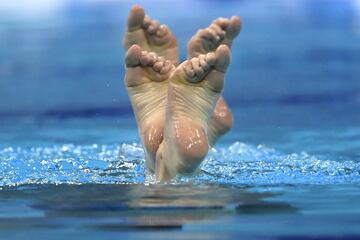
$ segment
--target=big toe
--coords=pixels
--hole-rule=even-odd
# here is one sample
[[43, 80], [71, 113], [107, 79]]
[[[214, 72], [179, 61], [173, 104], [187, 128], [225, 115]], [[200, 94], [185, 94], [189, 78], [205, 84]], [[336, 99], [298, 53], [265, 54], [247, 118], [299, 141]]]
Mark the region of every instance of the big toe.
[[230, 62], [230, 54], [231, 54], [228, 46], [226, 45], [220, 45], [217, 49], [215, 53], [210, 53], [206, 55], [209, 56], [209, 59], [214, 59], [214, 68], [215, 70], [210, 72], [207, 76], [206, 78], [207, 78], [209, 84], [209, 88], [216, 92], [221, 92], [223, 88], [224, 84], [224, 82], [225, 72]]
[[134, 44], [128, 50], [125, 57], [125, 63], [127, 67], [134, 67], [140, 64], [140, 59], [142, 52], [140, 45]]
[[216, 49], [215, 56], [216, 60], [215, 69], [222, 72], [225, 72], [227, 68], [230, 63], [231, 59], [231, 53], [229, 47], [226, 45], [222, 44]]
[[128, 25], [128, 31], [133, 31], [138, 29], [141, 28], [142, 25], [144, 20], [145, 14], [144, 9], [139, 5], [134, 5], [131, 10], [129, 15], [128, 18], [127, 27]]
[[226, 30], [226, 36], [231, 40], [235, 38], [240, 32], [241, 28], [241, 20], [239, 16], [233, 16], [230, 20], [230, 22], [228, 28]]

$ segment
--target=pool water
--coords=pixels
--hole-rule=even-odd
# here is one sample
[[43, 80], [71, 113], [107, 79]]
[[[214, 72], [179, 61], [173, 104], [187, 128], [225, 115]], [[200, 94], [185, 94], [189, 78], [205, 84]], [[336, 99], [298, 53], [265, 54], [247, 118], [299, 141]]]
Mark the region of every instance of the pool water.
[[[130, 3], [86, 1], [75, 4], [58, 0], [54, 6], [31, 8], [16, 6], [12, 13], [5, 4], [6, 11], [0, 18], [0, 48], [4, 49], [0, 61], [0, 239], [140, 239], [145, 238], [170, 239], [311, 238], [360, 238], [360, 90], [359, 51], [360, 25], [359, 4], [355, 1], [248, 1], [192, 1], [192, 9], [187, 8], [191, 1], [171, 2], [157, 1], [162, 7], [142, 1], [150, 14], [169, 24], [178, 38], [183, 59], [187, 40], [195, 31], [194, 27], [204, 27], [216, 16], [242, 15], [245, 27], [233, 48], [233, 60], [227, 76], [224, 95], [234, 113], [235, 127], [210, 152], [197, 173], [192, 176], [181, 176], [166, 184], [157, 184], [152, 174], [146, 171], [135, 121], [122, 82], [124, 71], [119, 40]], [[178, 10], [171, 15], [165, 12], [175, 4]]]
[[[351, 237], [360, 236], [360, 190], [360, 161], [340, 147], [325, 154], [320, 151], [334, 140], [325, 139], [319, 144], [317, 139], [308, 136], [326, 137], [326, 130], [287, 131], [280, 137], [274, 132], [273, 142], [267, 140], [267, 145], [254, 145], [252, 140], [233, 142], [231, 135], [212, 150], [202, 165], [199, 172], [193, 176], [180, 177], [165, 185], [155, 183], [154, 176], [145, 170], [143, 152], [138, 140], [132, 117], [116, 117], [27, 119], [2, 121], [1, 140], [10, 139], [10, 143], [2, 144], [0, 152], [0, 189], [0, 238], [9, 239], [9, 237], [26, 238], [40, 239], [50, 235], [54, 239], [72, 238], [79, 239], [125, 238], [136, 239], [146, 236], [152, 238], [167, 238], [172, 237], [198, 239], [223, 239], [245, 237], [249, 238], [306, 237], [312, 236], [325, 237]], [[333, 138], [342, 139], [345, 149], [358, 149], [359, 143], [353, 140], [358, 132], [353, 128], [350, 135], [340, 131], [332, 131]], [[255, 139], [264, 132], [260, 127], [259, 132], [243, 130], [244, 139]], [[306, 144], [300, 143], [294, 147], [320, 153], [288, 152], [300, 137]], [[271, 146], [281, 145], [282, 141], [292, 143], [280, 150]], [[249, 129], [257, 127], [249, 125]], [[344, 152], [343, 156], [336, 152]]]

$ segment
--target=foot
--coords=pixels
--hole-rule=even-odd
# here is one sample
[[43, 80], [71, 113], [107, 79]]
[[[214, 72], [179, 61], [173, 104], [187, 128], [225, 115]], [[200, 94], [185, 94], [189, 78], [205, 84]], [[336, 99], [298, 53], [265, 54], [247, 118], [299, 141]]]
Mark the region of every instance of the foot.
[[149, 16], [145, 16], [144, 9], [139, 5], [135, 5], [131, 10], [129, 16], [128, 15], [127, 30], [123, 43], [126, 50], [134, 44], [139, 45], [144, 51], [154, 52], [160, 56], [162, 56], [166, 59], [171, 60], [173, 64], [178, 65], [178, 48], [176, 40], [167, 26], [159, 23], [159, 21], [151, 19]]
[[[206, 54], [210, 52], [214, 52], [221, 44], [225, 44], [230, 48], [233, 41], [235, 37], [239, 34], [241, 27], [241, 21], [239, 17], [235, 16], [230, 19], [222, 18], [216, 19], [210, 26], [204, 29], [199, 30], [191, 39], [188, 44], [188, 59], [199, 56], [201, 54]], [[217, 140], [231, 129], [233, 125], [233, 116], [228, 106], [223, 97], [220, 97], [215, 108], [215, 110], [209, 122], [208, 131], [208, 135], [209, 143], [212, 147], [215, 144]]]
[[177, 173], [181, 173], [185, 174], [194, 172], [206, 155], [208, 151], [207, 124], [210, 119], [223, 88], [224, 78], [225, 72], [230, 61], [230, 49], [225, 45], [221, 45], [214, 53], [210, 53], [193, 58], [184, 62], [173, 71], [169, 79], [168, 94], [168, 99], [166, 107], [166, 115], [163, 141], [159, 147], [156, 157], [156, 175], [158, 180], [165, 181], [174, 177]]
[[125, 82], [135, 115], [140, 135], [145, 151], [146, 162], [149, 169], [153, 171], [155, 170], [155, 160], [156, 152], [163, 139], [163, 133], [165, 117], [165, 107], [167, 99], [167, 80], [169, 77], [171, 71], [174, 67], [170, 60], [165, 60], [165, 58], [157, 55], [153, 52], [142, 51], [141, 47], [137, 45], [132, 45], [126, 53], [125, 59], [126, 69]]
[[214, 52], [220, 45], [224, 44], [231, 48], [232, 43], [235, 37], [240, 33], [241, 25], [241, 21], [238, 16], [234, 16], [230, 19], [224, 18], [219, 18], [213, 21], [208, 27], [204, 29], [200, 29], [190, 40], [187, 47], [188, 60], [201, 54], [206, 54], [210, 52]]

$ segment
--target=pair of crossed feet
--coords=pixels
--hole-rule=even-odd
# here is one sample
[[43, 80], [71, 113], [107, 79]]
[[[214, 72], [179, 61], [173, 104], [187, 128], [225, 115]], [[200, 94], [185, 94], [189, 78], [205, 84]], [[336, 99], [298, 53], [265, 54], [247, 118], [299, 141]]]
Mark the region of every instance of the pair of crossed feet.
[[221, 94], [223, 87], [225, 73], [230, 61], [230, 49], [232, 41], [240, 32], [241, 23], [239, 17], [225, 18], [218, 18], [207, 28], [199, 30], [191, 39], [188, 44], [188, 59], [179, 65], [177, 42], [168, 27], [145, 15], [144, 10], [141, 6], [135, 5], [131, 10], [128, 18], [127, 29], [124, 40], [124, 46], [127, 51], [125, 58], [126, 71], [125, 82], [135, 115], [142, 143], [144, 147], [147, 166], [151, 171], [156, 173], [157, 181], [168, 181], [179, 173], [185, 174], [194, 172], [205, 157], [210, 147], [232, 127], [232, 115]]

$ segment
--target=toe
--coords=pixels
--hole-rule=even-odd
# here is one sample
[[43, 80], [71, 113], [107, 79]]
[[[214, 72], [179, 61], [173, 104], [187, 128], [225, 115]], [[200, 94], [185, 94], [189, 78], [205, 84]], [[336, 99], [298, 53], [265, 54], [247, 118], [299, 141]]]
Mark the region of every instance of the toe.
[[127, 28], [128, 26], [128, 31], [134, 31], [140, 28], [141, 28], [142, 25], [144, 20], [145, 12], [144, 14], [144, 9], [139, 5], [134, 5], [132, 8], [128, 17]]
[[170, 60], [166, 60], [163, 66], [160, 71], [160, 74], [165, 74], [170, 72], [170, 71], [173, 67], [173, 65], [171, 61]]
[[186, 78], [191, 82], [191, 80], [195, 77], [195, 73], [190, 60], [186, 60], [182, 65], [182, 69], [184, 70]]
[[156, 34], [156, 36], [160, 38], [165, 36], [169, 31], [168, 27], [167, 26], [162, 24], [163, 25], [160, 25], [158, 29], [155, 34]]
[[196, 39], [197, 37], [201, 38], [205, 40], [211, 40], [214, 36], [213, 37], [207, 29], [200, 29], [192, 39]]
[[239, 16], [234, 16], [230, 19], [230, 23], [227, 29], [226, 30], [226, 37], [230, 39], [231, 40], [235, 38], [240, 32], [241, 28], [241, 20]]
[[207, 34], [209, 40], [213, 42], [217, 42], [221, 39], [220, 38], [215, 31], [211, 28], [207, 28], [206, 30]]
[[150, 35], [155, 34], [158, 29], [160, 26], [160, 24], [158, 20], [152, 20], [150, 25], [147, 30], [148, 34]]
[[213, 52], [206, 54], [205, 56], [205, 60], [209, 66], [214, 66], [216, 62], [216, 57], [215, 53], [211, 53]]
[[208, 71], [210, 67], [207, 62], [206, 59], [206, 55], [199, 55], [199, 61], [200, 65], [203, 70], [204, 71]]
[[140, 58], [140, 62], [142, 66], [148, 66], [150, 63], [150, 58], [147, 52], [146, 51], [142, 51], [142, 54]]
[[218, 38], [223, 38], [225, 35], [225, 31], [222, 29], [221, 28], [219, 25], [212, 23], [214, 24], [211, 24], [209, 28], [211, 28], [217, 35], [218, 36], [220, 37]]
[[[175, 48], [177, 48], [177, 44], [176, 39], [172, 34], [170, 30], [166, 25], [162, 24], [161, 25], [157, 22], [155, 26], [151, 25], [148, 30], [148, 40], [150, 44], [151, 45], [160, 47], [160, 49]], [[171, 55], [170, 57], [168, 53], [165, 57], [171, 58]], [[155, 33], [151, 34], [149, 34], [153, 32]], [[154, 28], [154, 29], [151, 28], [155, 27]], [[176, 62], [178, 61], [173, 61]]]
[[184, 77], [179, 79], [185, 79], [185, 82], [187, 82], [195, 84], [200, 82], [203, 80], [205, 73], [204, 75], [204, 70], [202, 69], [200, 65], [199, 58], [195, 57], [190, 60], [187, 60], [182, 63], [180, 67], [179, 66], [174, 74], [177, 75], [182, 76]]
[[220, 29], [226, 30], [228, 27], [230, 23], [230, 20], [226, 18], [220, 17], [221, 18], [217, 18], [216, 21], [215, 19], [213, 23], [219, 26], [220, 27], [222, 28]]
[[148, 66], [153, 66], [155, 63], [157, 59], [157, 54], [153, 52], [150, 52], [149, 54], [148, 52], [149, 62]]
[[154, 71], [159, 72], [160, 72], [160, 71], [164, 65], [165, 59], [162, 57], [158, 57], [156, 61], [153, 66]]
[[151, 20], [150, 16], [146, 15], [144, 18], [144, 20], [142, 24], [142, 26], [144, 29], [148, 29], [149, 25], [150, 26], [152, 19]]
[[211, 41], [215, 41], [216, 39], [216, 33], [211, 29], [207, 28], [205, 29], [200, 29], [194, 37], [196, 38], [198, 36], [200, 38]]
[[139, 45], [133, 44], [128, 50], [125, 57], [125, 63], [127, 67], [134, 67], [139, 65], [140, 64], [140, 60], [142, 53], [141, 48]]
[[217, 49], [215, 53], [216, 59], [215, 69], [222, 72], [225, 72], [230, 62], [231, 55], [229, 47], [227, 45], [221, 44]]
[[201, 68], [199, 58], [193, 58], [190, 60], [193, 68], [196, 75], [197, 76], [200, 78], [204, 73], [204, 70]]

